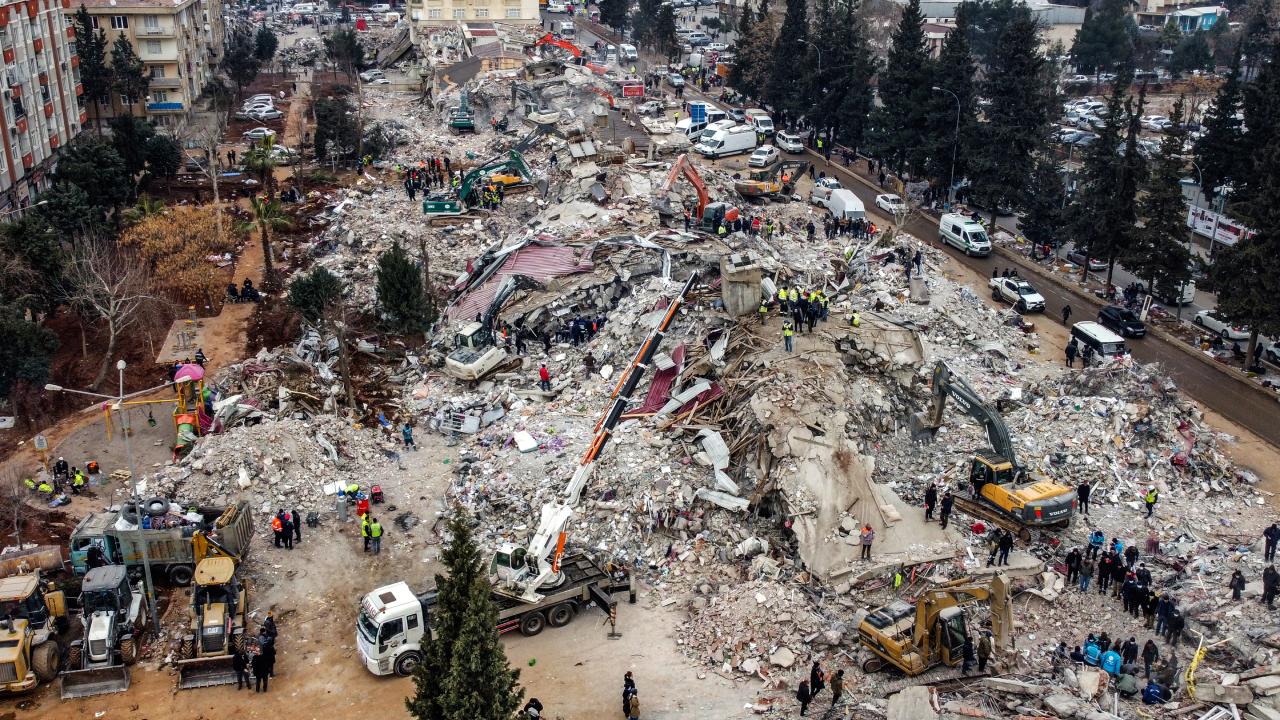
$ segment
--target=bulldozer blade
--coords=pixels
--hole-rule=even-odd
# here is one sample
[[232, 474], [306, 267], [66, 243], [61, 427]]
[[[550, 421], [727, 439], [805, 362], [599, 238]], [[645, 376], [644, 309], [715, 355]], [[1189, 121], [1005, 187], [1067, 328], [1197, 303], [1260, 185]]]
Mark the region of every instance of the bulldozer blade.
[[126, 691], [132, 685], [128, 666], [120, 665], [118, 666], [70, 671], [64, 670], [60, 677], [60, 692], [62, 700], [87, 697]]
[[909, 427], [913, 440], [917, 442], [932, 442], [935, 438], [939, 427], [930, 425], [926, 413], [918, 412], [910, 415], [909, 420]]
[[215, 657], [177, 661], [178, 677], [178, 689], [191, 689], [236, 683], [237, 679], [230, 655]]

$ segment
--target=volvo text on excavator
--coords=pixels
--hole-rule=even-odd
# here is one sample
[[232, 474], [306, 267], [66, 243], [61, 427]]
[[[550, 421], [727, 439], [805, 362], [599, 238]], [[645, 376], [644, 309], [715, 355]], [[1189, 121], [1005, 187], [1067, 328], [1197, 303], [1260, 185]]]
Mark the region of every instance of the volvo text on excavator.
[[932, 407], [929, 411], [913, 414], [910, 419], [911, 432], [917, 441], [932, 441], [941, 426], [948, 397], [954, 398], [962, 410], [984, 425], [992, 451], [976, 452], [969, 465], [967, 492], [953, 493], [956, 509], [1007, 529], [1025, 539], [1030, 539], [1030, 527], [1067, 526], [1074, 514], [1076, 502], [1074, 490], [1043, 476], [1034, 476], [1018, 463], [1007, 426], [997, 411], [985, 403], [975, 391], [944, 362], [939, 361], [934, 368], [931, 381]]

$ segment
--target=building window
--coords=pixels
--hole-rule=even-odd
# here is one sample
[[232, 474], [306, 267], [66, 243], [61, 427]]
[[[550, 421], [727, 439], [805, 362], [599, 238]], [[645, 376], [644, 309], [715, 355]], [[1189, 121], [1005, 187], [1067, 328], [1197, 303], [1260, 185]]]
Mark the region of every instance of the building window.
[[161, 54], [161, 42], [158, 40], [146, 40], [146, 51], [150, 54]]
[[14, 97], [12, 100], [13, 111], [15, 119], [25, 117], [26, 113], [25, 109], [23, 106], [20, 98]]
[[158, 30], [160, 26], [158, 20], [158, 16], [154, 15], [143, 15], [144, 28], [152, 30]]
[[129, 28], [128, 20], [128, 16], [112, 16], [111, 23], [111, 28], [117, 30]]
[[506, 18], [513, 19], [517, 19], [521, 17], [520, 8], [516, 7], [507, 7], [506, 10]]
[[96, 16], [91, 16], [91, 25], [94, 30], [99, 29], [99, 18]]
[[157, 91], [152, 91], [150, 96], [152, 102], [168, 102], [168, 95], [167, 91], [159, 90], [155, 90]]
[[428, 10], [428, 19], [435, 20], [440, 19], [442, 14], [441, 9], [437, 8], [433, 8]]
[[463, 20], [465, 17], [465, 8], [453, 9], [453, 19], [458, 20]]
[[488, 18], [488, 8], [476, 8], [475, 13], [475, 18]]
[[39, 85], [42, 98], [42, 103], [50, 103], [50, 96], [49, 89], [48, 85], [43, 85]]
[[120, 94], [120, 102], [122, 106], [127, 107], [131, 106], [133, 104], [133, 100], [129, 96], [125, 94]]
[[157, 65], [149, 66], [149, 76], [153, 79], [161, 79], [165, 77], [165, 71], [163, 66]]

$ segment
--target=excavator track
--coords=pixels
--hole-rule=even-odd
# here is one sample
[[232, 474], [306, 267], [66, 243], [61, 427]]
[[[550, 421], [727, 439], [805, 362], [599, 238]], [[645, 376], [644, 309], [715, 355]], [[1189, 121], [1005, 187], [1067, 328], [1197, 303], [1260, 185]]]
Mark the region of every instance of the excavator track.
[[461, 213], [461, 214], [442, 216], [429, 217], [428, 221], [431, 226], [436, 227], [449, 226], [457, 224], [465, 224], [478, 217], [478, 215], [473, 213]]

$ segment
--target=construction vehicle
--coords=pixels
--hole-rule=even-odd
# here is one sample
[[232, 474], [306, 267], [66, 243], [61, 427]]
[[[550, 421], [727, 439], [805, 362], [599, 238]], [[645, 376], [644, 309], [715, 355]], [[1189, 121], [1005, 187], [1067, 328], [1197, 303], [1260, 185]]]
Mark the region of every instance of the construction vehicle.
[[513, 149], [490, 159], [463, 175], [456, 195], [441, 193], [429, 194], [423, 198], [422, 209], [432, 225], [447, 225], [470, 219], [469, 209], [479, 204], [478, 192], [482, 185], [489, 182], [502, 182], [506, 188], [504, 192], [515, 193], [526, 192], [540, 184], [519, 150]]
[[900, 599], [868, 613], [858, 626], [859, 639], [874, 655], [861, 665], [864, 672], [875, 673], [890, 665], [908, 676], [917, 676], [938, 665], [955, 666], [962, 662], [964, 640], [969, 634], [963, 605], [979, 601], [988, 601], [991, 611], [991, 628], [995, 648], [1005, 648], [1013, 628], [1008, 578], [1002, 573], [995, 576], [989, 585], [967, 584], [963, 581], [924, 591], [913, 605]]
[[7, 692], [24, 692], [54, 679], [60, 670], [62, 651], [57, 637], [68, 625], [65, 593], [54, 589], [53, 583], [43, 583], [38, 570], [30, 573], [14, 575], [0, 579], [0, 690]]
[[[543, 504], [540, 524], [527, 546], [504, 543], [496, 549], [489, 564], [492, 597], [497, 608], [499, 633], [517, 629], [526, 635], [537, 635], [548, 625], [558, 627], [568, 624], [579, 609], [593, 602], [605, 609], [612, 607], [611, 593], [628, 587], [632, 603], [635, 599], [634, 579], [627, 571], [604, 568], [579, 551], [566, 551], [566, 529], [598, 459], [631, 400], [632, 395], [697, 277], [696, 273], [687, 280], [656, 327], [637, 352], [612, 393], [610, 405], [596, 425], [594, 438], [562, 493], [563, 501]], [[373, 590], [362, 598], [355, 639], [362, 660], [371, 673], [409, 675], [420, 664], [435, 593], [414, 594], [406, 583], [400, 582]]]
[[[497, 345], [492, 331], [494, 320], [504, 304], [519, 289], [530, 287], [533, 281], [524, 276], [511, 275], [503, 279], [496, 292], [493, 300], [480, 320], [466, 322], [454, 335], [453, 349], [445, 359], [445, 373], [458, 379], [477, 382], [494, 373], [519, 367], [521, 363], [520, 358], [511, 358], [505, 349]], [[477, 282], [483, 282], [483, 278], [476, 278]]]
[[80, 617], [83, 635], [69, 645], [66, 669], [60, 679], [61, 698], [66, 699], [93, 696], [127, 690], [131, 683], [129, 667], [137, 662], [148, 614], [145, 594], [140, 582], [131, 582], [124, 565], [107, 565], [91, 569], [83, 578], [80, 598], [82, 611]]
[[459, 105], [448, 108], [448, 128], [455, 133], [475, 132], [475, 114], [470, 105], [469, 91], [464, 88], [461, 92]]
[[794, 193], [796, 182], [808, 170], [809, 162], [804, 160], [785, 160], [769, 168], [752, 171], [748, 179], [736, 181], [733, 186], [739, 194], [748, 199], [761, 198], [788, 198]]
[[697, 194], [697, 204], [691, 211], [694, 227], [709, 232], [714, 232], [722, 220], [728, 224], [741, 218], [739, 208], [721, 202], [711, 203], [705, 184], [686, 153], [681, 155], [672, 166], [655, 202], [655, 206], [660, 215], [671, 217], [680, 214], [671, 205], [669, 194], [677, 178], [683, 175], [694, 188]]
[[586, 67], [596, 75], [604, 75], [607, 71], [607, 67], [598, 63], [594, 63], [589, 61], [585, 52], [573, 43], [552, 33], [546, 33], [535, 40], [534, 45], [541, 52], [545, 52], [548, 46], [556, 48], [573, 57], [572, 64]]
[[[191, 582], [197, 561], [187, 536], [192, 524], [136, 530], [140, 512], [155, 520], [170, 513], [169, 501], [157, 496], [137, 506], [130, 504], [106, 512], [90, 513], [78, 523], [70, 538], [70, 560], [74, 572], [79, 576], [89, 571], [88, 558], [90, 548], [95, 545], [101, 548], [109, 563], [123, 565], [130, 569], [141, 570], [143, 558], [139, 535], [147, 544], [147, 553], [152, 572], [168, 578], [172, 584], [183, 586]], [[202, 519], [194, 525], [214, 534], [220, 544], [241, 556], [248, 554], [253, 529], [252, 517], [247, 500], [228, 507], [204, 507], [195, 509]]]
[[998, 412], [984, 402], [976, 392], [943, 361], [934, 366], [931, 383], [933, 400], [931, 411], [910, 416], [911, 435], [918, 441], [932, 441], [941, 426], [947, 398], [952, 397], [963, 410], [984, 425], [992, 451], [975, 453], [969, 465], [968, 487], [952, 494], [955, 509], [1013, 532], [1025, 540], [1030, 540], [1032, 527], [1066, 527], [1069, 523], [1076, 508], [1076, 494], [1073, 489], [1042, 476], [1032, 476], [1017, 460], [1008, 429]]
[[197, 563], [190, 621], [190, 634], [181, 638], [178, 689], [188, 689], [233, 683], [237, 680], [230, 653], [243, 650], [246, 642], [247, 589], [237, 575], [239, 557], [200, 532], [192, 537], [193, 548], [202, 559]]

